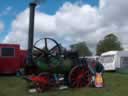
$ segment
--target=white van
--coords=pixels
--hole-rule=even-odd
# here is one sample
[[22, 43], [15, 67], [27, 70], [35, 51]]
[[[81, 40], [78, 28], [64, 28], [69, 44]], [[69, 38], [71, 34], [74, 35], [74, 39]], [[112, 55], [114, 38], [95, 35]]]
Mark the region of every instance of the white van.
[[120, 68], [128, 68], [128, 51], [107, 51], [109, 52], [102, 53], [99, 60], [101, 60], [99, 61], [103, 64], [105, 71], [109, 71], [112, 70], [110, 71], [114, 70], [113, 71]]

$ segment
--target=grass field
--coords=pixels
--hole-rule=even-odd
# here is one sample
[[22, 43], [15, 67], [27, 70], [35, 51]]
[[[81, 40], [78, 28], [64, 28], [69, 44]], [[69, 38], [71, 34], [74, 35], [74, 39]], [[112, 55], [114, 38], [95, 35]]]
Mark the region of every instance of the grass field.
[[62, 91], [56, 90], [49, 91], [44, 93], [36, 94], [37, 93], [31, 94], [33, 93], [28, 93], [27, 87], [27, 83], [23, 79], [16, 77], [11, 77], [13, 76], [7, 77], [9, 76], [5, 77], [7, 76], [2, 77], [1, 75], [0, 80], [0, 96], [128, 96], [128, 75], [125, 74], [125, 75], [117, 73], [105, 73], [104, 76], [105, 83], [105, 87], [103, 88], [81, 88], [71, 89], [67, 89]]

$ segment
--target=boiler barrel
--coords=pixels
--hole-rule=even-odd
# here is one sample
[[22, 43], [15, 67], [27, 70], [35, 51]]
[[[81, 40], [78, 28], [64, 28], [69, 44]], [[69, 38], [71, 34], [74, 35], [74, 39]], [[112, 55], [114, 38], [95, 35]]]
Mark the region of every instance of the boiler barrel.
[[45, 60], [45, 58], [43, 59], [44, 58], [40, 58], [37, 60], [35, 62], [37, 66], [40, 70], [40, 71], [45, 72], [60, 73], [64, 74], [65, 73], [69, 72], [73, 66], [73, 64], [72, 60], [68, 59], [62, 59], [64, 60], [60, 59], [60, 60], [53, 57], [48, 60]]

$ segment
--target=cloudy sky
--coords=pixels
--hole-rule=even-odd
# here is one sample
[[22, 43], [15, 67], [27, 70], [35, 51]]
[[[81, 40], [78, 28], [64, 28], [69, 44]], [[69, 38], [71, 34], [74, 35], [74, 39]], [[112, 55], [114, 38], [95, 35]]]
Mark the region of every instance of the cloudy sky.
[[[37, 6], [36, 10], [35, 23], [35, 37], [34, 39], [35, 41], [42, 37], [50, 37], [54, 38], [61, 43], [66, 47], [73, 43], [75, 43], [81, 41], [86, 41], [87, 45], [94, 54], [95, 52], [96, 45], [99, 40], [103, 39], [104, 36], [110, 33], [113, 33], [117, 35], [122, 43], [123, 46], [126, 50], [128, 47], [128, 39], [127, 35], [128, 31], [128, 10], [127, 12], [128, 6], [128, 1], [126, 0], [44, 0], [46, 1]], [[0, 5], [1, 3], [0, 10], [0, 42], [3, 43], [13, 43], [20, 44], [22, 48], [27, 48], [28, 30], [29, 14], [29, 10], [28, 5], [31, 0], [0, 0]]]

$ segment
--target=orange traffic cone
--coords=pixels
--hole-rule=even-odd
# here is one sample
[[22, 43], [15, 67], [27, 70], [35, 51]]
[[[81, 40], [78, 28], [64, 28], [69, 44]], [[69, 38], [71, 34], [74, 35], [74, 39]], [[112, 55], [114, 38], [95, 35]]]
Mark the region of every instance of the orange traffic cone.
[[101, 73], [96, 73], [95, 82], [95, 87], [99, 88], [103, 87], [103, 78]]

